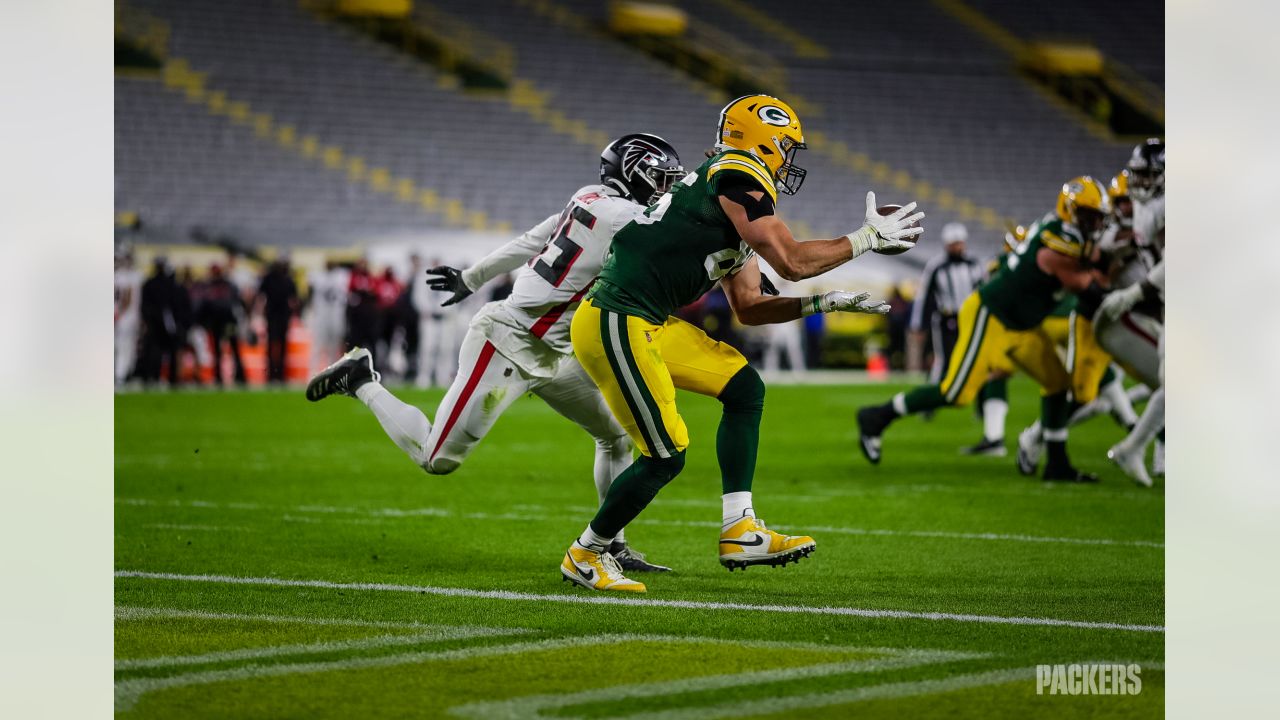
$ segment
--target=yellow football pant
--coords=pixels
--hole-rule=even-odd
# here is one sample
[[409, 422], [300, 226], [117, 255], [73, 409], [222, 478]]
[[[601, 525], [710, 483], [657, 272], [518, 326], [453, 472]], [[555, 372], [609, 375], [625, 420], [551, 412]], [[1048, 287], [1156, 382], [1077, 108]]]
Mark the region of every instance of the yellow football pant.
[[1097, 397], [1099, 384], [1113, 358], [1097, 342], [1091, 320], [1073, 311], [1066, 317], [1055, 316], [1046, 319], [1041, 326], [1056, 346], [1063, 349], [1065, 354], [1064, 364], [1071, 380], [1071, 390], [1074, 400], [1082, 404], [1090, 402]]
[[578, 307], [571, 324], [571, 339], [576, 357], [602, 393], [613, 414], [645, 456], [666, 458], [685, 449], [689, 443], [687, 427], [677, 411], [674, 395], [677, 388], [717, 398], [731, 378], [746, 365], [746, 359], [732, 346], [712, 340], [700, 329], [685, 321], [672, 317], [659, 326], [639, 317], [597, 308], [588, 299]]
[[1055, 350], [1053, 342], [1042, 328], [1022, 331], [1009, 330], [984, 306], [978, 293], [974, 292], [966, 300], [959, 313], [959, 336], [940, 390], [949, 405], [966, 405], [972, 402], [992, 372], [1008, 370], [1010, 363], [1028, 374], [1041, 386], [1043, 396], [1065, 391], [1070, 385], [1070, 378]]

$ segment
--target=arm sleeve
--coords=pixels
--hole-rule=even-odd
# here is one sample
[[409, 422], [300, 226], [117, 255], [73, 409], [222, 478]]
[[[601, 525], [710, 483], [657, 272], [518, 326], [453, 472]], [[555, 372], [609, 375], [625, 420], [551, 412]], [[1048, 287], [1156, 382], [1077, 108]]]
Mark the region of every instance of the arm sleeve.
[[474, 291], [495, 277], [516, 269], [540, 253], [550, 240], [559, 219], [559, 214], [550, 216], [534, 227], [491, 253], [462, 272], [461, 277], [468, 288]]
[[1160, 298], [1163, 299], [1165, 292], [1165, 265], [1163, 259], [1149, 271], [1146, 282], [1159, 291]]
[[912, 304], [909, 326], [909, 330], [918, 331], [922, 329], [926, 307], [929, 303], [934, 289], [933, 280], [937, 267], [933, 262], [926, 266], [920, 291], [917, 295]]

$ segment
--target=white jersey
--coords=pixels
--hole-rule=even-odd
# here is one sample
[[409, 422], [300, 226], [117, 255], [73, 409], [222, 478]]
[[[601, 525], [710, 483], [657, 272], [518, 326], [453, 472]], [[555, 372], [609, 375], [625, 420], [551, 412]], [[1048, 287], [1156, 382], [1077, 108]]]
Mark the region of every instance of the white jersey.
[[312, 308], [315, 318], [322, 322], [341, 322], [346, 312], [349, 281], [349, 271], [340, 267], [313, 273], [309, 279]]
[[117, 324], [123, 327], [128, 326], [136, 326], [140, 318], [140, 307], [142, 276], [140, 272], [132, 268], [120, 268], [115, 270], [114, 277], [115, 310], [117, 317]]
[[1099, 247], [1114, 258], [1111, 272], [1112, 288], [1127, 287], [1142, 281], [1163, 256], [1163, 239], [1165, 199], [1161, 196], [1145, 203], [1134, 201], [1132, 234], [1124, 239], [1120, 239], [1119, 228], [1113, 224], [1104, 234]]
[[473, 291], [494, 277], [517, 269], [512, 292], [506, 300], [487, 304], [471, 322], [500, 352], [534, 377], [550, 377], [564, 357], [573, 353], [568, 331], [572, 315], [600, 272], [614, 234], [643, 211], [645, 207], [619, 196], [615, 190], [601, 185], [589, 185], [578, 190], [562, 212], [549, 218], [463, 272], [462, 279]]

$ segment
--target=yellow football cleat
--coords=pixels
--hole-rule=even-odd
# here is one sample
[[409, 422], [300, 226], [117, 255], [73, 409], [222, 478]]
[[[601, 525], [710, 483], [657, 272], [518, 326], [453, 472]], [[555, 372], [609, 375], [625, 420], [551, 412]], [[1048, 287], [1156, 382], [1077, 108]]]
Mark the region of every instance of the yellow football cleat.
[[646, 585], [626, 578], [614, 558], [607, 552], [599, 553], [572, 545], [567, 552], [562, 562], [561, 569], [563, 579], [593, 590], [633, 592], [642, 593], [647, 591]]
[[808, 536], [788, 536], [769, 530], [761, 520], [745, 515], [741, 519], [722, 531], [719, 542], [720, 563], [731, 571], [737, 568], [746, 568], [753, 565], [785, 566], [788, 562], [796, 562], [812, 553], [816, 546], [814, 539]]

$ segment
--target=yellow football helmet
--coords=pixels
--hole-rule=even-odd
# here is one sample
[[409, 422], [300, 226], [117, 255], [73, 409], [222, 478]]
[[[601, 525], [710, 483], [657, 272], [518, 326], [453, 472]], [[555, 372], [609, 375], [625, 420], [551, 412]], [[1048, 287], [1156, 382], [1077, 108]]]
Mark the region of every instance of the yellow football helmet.
[[807, 172], [794, 164], [795, 152], [806, 147], [798, 115], [787, 103], [768, 95], [748, 95], [730, 102], [721, 112], [716, 147], [737, 149], [750, 153], [764, 163], [773, 175], [777, 190], [789, 194], [796, 194]]
[[[1065, 223], [1079, 228], [1083, 234], [1088, 235], [1101, 230], [1101, 221], [1110, 211], [1110, 204], [1107, 192], [1099, 181], [1087, 175], [1074, 178], [1063, 185], [1057, 200], [1056, 216]], [[1082, 219], [1089, 227], [1082, 226]]]
[[1107, 191], [1108, 197], [1112, 207], [1112, 213], [1121, 227], [1127, 228], [1132, 226], [1133, 218], [1133, 205], [1129, 187], [1131, 174], [1128, 169], [1124, 169], [1113, 177], [1108, 186]]

